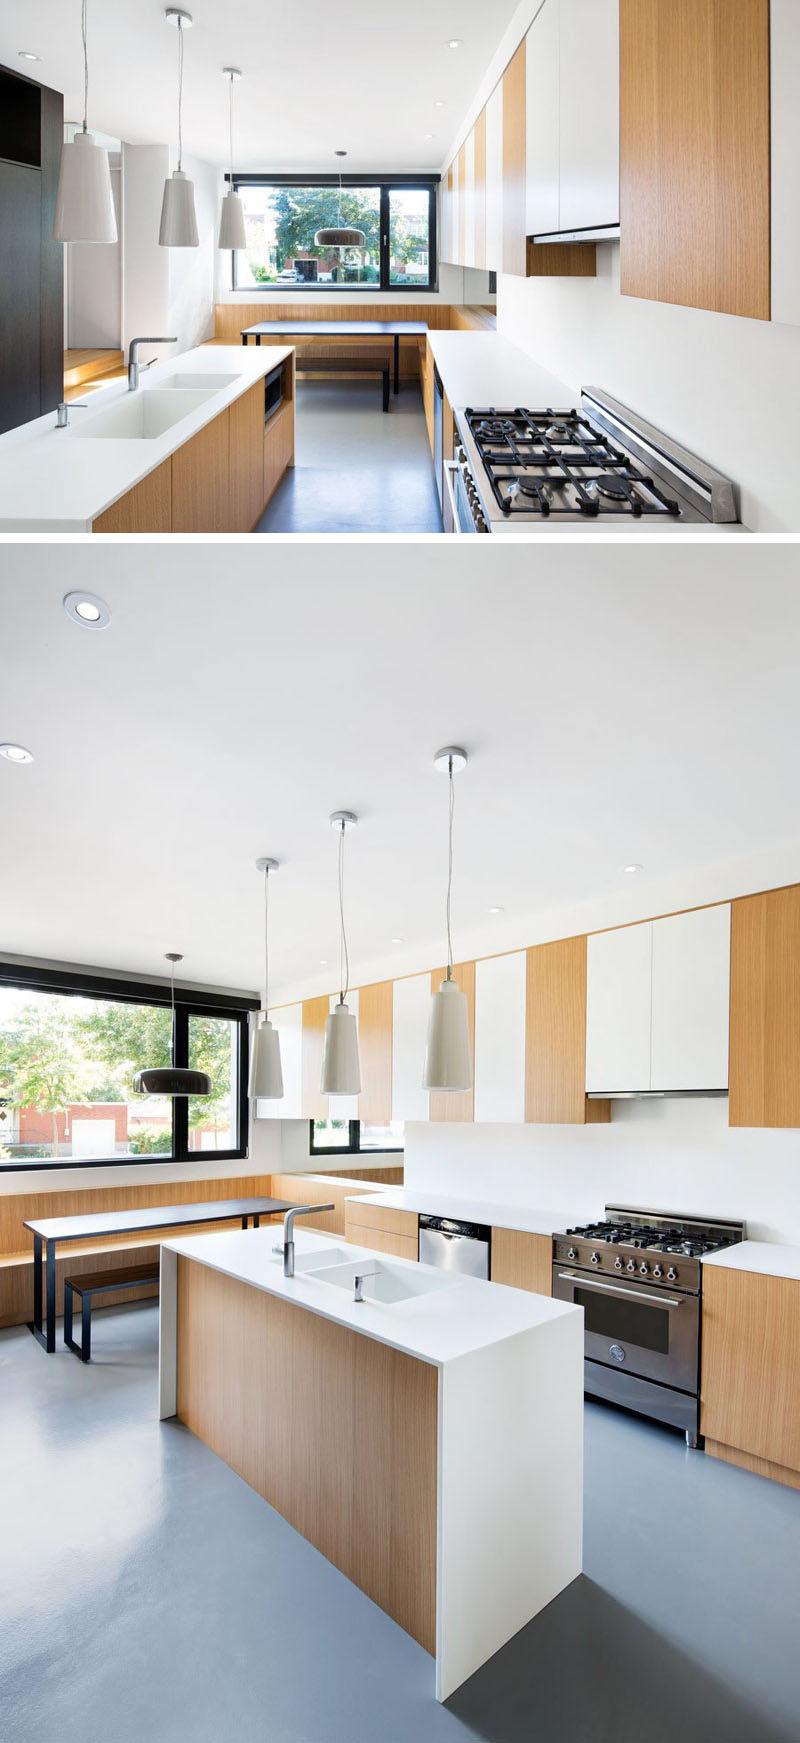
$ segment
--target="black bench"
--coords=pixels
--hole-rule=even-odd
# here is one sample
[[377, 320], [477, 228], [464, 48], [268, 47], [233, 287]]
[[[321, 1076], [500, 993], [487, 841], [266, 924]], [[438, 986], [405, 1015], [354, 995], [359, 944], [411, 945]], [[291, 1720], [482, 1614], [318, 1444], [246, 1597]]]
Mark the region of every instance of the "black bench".
[[[97, 1294], [140, 1287], [159, 1281], [159, 1265], [153, 1261], [136, 1266], [97, 1272], [64, 1280], [64, 1343], [84, 1362], [89, 1362], [91, 1353], [91, 1306], [93, 1297]], [[74, 1298], [75, 1294], [81, 1298], [81, 1345], [75, 1342], [72, 1335]]]
[[382, 376], [383, 412], [388, 414], [390, 406], [390, 366], [379, 359], [348, 359], [314, 358], [312, 353], [296, 360], [296, 371], [297, 375], [321, 372], [330, 373], [362, 373]]

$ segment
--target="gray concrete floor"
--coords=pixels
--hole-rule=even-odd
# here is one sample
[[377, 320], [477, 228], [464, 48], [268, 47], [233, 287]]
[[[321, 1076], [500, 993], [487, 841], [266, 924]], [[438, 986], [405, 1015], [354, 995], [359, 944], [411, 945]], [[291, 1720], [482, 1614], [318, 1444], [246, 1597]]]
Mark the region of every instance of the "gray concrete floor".
[[188, 1431], [156, 1420], [156, 1310], [132, 1306], [97, 1314], [91, 1367], [62, 1350], [48, 1358], [24, 1329], [0, 1333], [0, 1735], [10, 1743], [144, 1743], [472, 1743], [796, 1743], [800, 1733], [800, 1494], [690, 1452], [672, 1433], [594, 1404], [586, 1415], [586, 1573], [441, 1708], [433, 1699], [433, 1661]]
[[296, 466], [285, 474], [258, 524], [256, 532], [310, 534], [441, 533], [442, 526], [420, 389], [416, 383], [401, 384], [399, 395], [392, 394], [390, 413], [383, 415], [380, 377], [358, 381], [301, 381], [297, 383]]

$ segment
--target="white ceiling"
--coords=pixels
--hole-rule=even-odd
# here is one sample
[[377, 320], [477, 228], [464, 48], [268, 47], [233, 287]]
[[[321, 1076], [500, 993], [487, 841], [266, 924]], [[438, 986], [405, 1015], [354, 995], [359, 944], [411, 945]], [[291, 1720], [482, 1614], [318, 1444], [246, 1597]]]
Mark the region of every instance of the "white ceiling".
[[[433, 169], [439, 166], [517, 5], [511, 0], [403, 0], [403, 4], [375, 4], [375, 0], [306, 0], [300, 7], [267, 0], [187, 0], [195, 25], [185, 38], [184, 148], [209, 161], [227, 164], [227, 88], [220, 74], [224, 65], [238, 65], [246, 76], [236, 89], [236, 168], [295, 171], [336, 167], [332, 155], [337, 146], [348, 150], [347, 170]], [[158, 0], [89, 0], [90, 127], [133, 143], [174, 141], [178, 42]], [[66, 119], [81, 119], [83, 84], [79, 0], [0, 0], [0, 60], [66, 93]], [[21, 48], [41, 55], [41, 65], [18, 60]], [[445, 46], [450, 37], [464, 40], [455, 53]]]
[[[618, 919], [663, 909], [657, 893], [697, 870], [788, 845], [791, 875], [800, 876], [800, 591], [795, 548], [751, 544], [513, 543], [262, 542], [237, 545], [171, 544], [5, 545], [0, 580], [0, 739], [25, 743], [36, 757], [27, 768], [0, 762], [0, 949], [144, 973], [158, 971], [164, 950], [183, 950], [187, 978], [250, 989], [260, 983], [262, 887], [252, 862], [266, 852], [283, 862], [273, 888], [275, 993], [333, 990], [337, 957], [336, 840], [326, 821], [332, 808], [353, 807], [363, 820], [348, 841], [347, 884], [354, 983], [442, 960], [447, 785], [431, 766], [440, 744], [463, 741], [471, 758], [456, 787], [455, 951], [465, 956], [533, 941], [567, 909], [599, 901]], [[84, 631], [64, 615], [61, 595], [79, 585], [101, 592], [114, 612], [108, 630]], [[621, 870], [630, 861], [646, 868], [634, 881]]]

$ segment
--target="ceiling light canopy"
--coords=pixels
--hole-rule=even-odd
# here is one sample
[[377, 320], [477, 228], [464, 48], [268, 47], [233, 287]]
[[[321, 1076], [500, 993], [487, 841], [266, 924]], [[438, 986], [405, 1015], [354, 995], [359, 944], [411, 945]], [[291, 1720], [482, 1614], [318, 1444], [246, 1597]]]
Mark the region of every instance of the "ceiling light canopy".
[[463, 46], [463, 42], [462, 39], [454, 39], [447, 39], [446, 46], [451, 50], [456, 50]]
[[346, 831], [356, 826], [357, 816], [348, 810], [331, 813], [330, 824], [339, 834], [338, 883], [340, 926], [340, 998], [326, 1022], [320, 1093], [330, 1095], [359, 1095], [361, 1090], [360, 1062], [356, 1019], [346, 1002], [349, 985], [349, 956], [346, 933], [344, 903], [344, 847]]
[[284, 1092], [279, 1035], [269, 1020], [269, 1006], [268, 907], [269, 875], [279, 870], [279, 861], [270, 857], [261, 857], [256, 862], [256, 869], [264, 873], [264, 920], [265, 966], [263, 1018], [255, 1033], [250, 1065], [249, 1094], [252, 1099], [282, 1099]]
[[71, 591], [65, 595], [62, 603], [66, 614], [83, 628], [98, 629], [107, 627], [111, 620], [111, 613], [107, 604], [100, 596], [84, 591]]
[[[133, 1087], [135, 1093], [165, 1096], [208, 1096], [211, 1092], [211, 1079], [205, 1072], [187, 1067], [179, 1067], [172, 1063], [166, 1067], [142, 1068], [134, 1074]], [[172, 1020], [170, 1045], [171, 1055], [174, 1061], [175, 1016], [174, 965], [184, 959], [180, 953], [170, 952], [164, 954], [170, 965], [171, 1005]]]
[[40, 62], [42, 58], [41, 56], [31, 51], [18, 51], [18, 56], [24, 60], [30, 62]]
[[643, 870], [643, 866], [639, 863], [632, 862], [628, 864], [623, 868], [625, 873], [628, 875], [633, 875], [637, 874]]
[[434, 765], [438, 772], [447, 773], [449, 784], [448, 871], [446, 906], [447, 963], [445, 978], [431, 1000], [427, 1045], [422, 1087], [430, 1090], [467, 1091], [472, 1087], [471, 1047], [467, 998], [454, 981], [451, 920], [454, 802], [454, 773], [466, 767], [467, 753], [459, 746], [447, 746], [435, 754]]
[[72, 139], [62, 145], [53, 237], [60, 242], [115, 243], [118, 238], [116, 216], [111, 185], [108, 152], [97, 144], [88, 129], [88, 79], [87, 0], [82, 0], [81, 19], [84, 71], [84, 97], [82, 129]]
[[0, 755], [10, 762], [18, 764], [28, 764], [34, 762], [33, 754], [20, 744], [10, 742], [0, 743]]
[[[335, 248], [363, 247], [366, 241], [366, 234], [360, 229], [343, 225], [341, 213], [342, 193], [342, 172], [340, 163], [339, 174], [338, 207], [337, 226], [318, 230], [315, 235], [315, 246]], [[341, 160], [347, 156], [346, 150], [338, 149], [334, 155]]]
[[182, 165], [183, 38], [185, 30], [192, 28], [193, 16], [182, 9], [168, 8], [165, 15], [167, 22], [178, 29], [178, 164], [176, 170], [165, 180], [159, 236], [159, 245], [170, 247], [198, 247], [199, 241], [194, 196], [194, 182], [185, 175]]
[[246, 249], [246, 239], [244, 210], [241, 198], [233, 189], [233, 175], [234, 146], [233, 139], [233, 85], [242, 79], [241, 70], [227, 66], [222, 72], [228, 83], [229, 157], [229, 188], [223, 197], [218, 242], [219, 250], [239, 251]]

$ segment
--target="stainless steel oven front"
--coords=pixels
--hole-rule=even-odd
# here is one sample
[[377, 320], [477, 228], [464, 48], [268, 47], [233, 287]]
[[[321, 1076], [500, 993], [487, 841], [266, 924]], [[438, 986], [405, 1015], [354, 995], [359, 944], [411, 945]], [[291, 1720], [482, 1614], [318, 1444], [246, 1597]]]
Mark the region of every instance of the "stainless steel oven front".
[[[700, 1296], [655, 1284], [641, 1285], [632, 1280], [600, 1278], [556, 1262], [553, 1271], [553, 1296], [584, 1308], [585, 1362], [623, 1372], [632, 1377], [696, 1395], [698, 1385], [699, 1327]], [[596, 1376], [605, 1395], [602, 1376]]]

